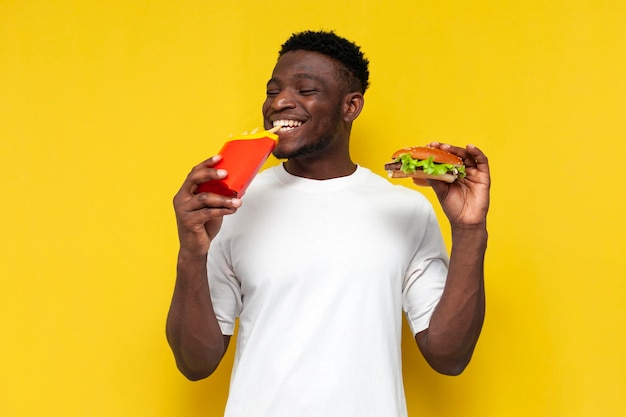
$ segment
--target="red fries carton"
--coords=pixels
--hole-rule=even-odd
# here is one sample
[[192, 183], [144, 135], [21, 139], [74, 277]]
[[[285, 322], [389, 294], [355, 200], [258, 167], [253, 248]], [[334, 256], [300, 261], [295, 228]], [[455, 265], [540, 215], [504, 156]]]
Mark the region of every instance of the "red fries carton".
[[227, 177], [221, 180], [212, 180], [198, 185], [198, 192], [208, 192], [231, 197], [242, 198], [247, 188], [263, 165], [275, 147], [278, 136], [271, 131], [262, 131], [261, 133], [241, 135], [225, 143], [219, 153], [223, 158], [213, 167], [217, 169], [225, 169], [228, 173]]

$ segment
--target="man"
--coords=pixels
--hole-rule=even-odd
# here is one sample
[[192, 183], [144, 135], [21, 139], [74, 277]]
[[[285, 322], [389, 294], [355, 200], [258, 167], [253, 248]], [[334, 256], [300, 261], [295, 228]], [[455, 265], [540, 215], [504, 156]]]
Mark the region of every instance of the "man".
[[303, 32], [293, 35], [281, 48], [262, 109], [265, 127], [282, 126], [274, 155], [287, 161], [256, 176], [243, 200], [196, 192], [199, 183], [222, 178], [228, 173], [212, 168], [221, 157], [215, 156], [193, 168], [174, 199], [180, 242], [176, 283], [166, 331], [180, 371], [191, 381], [207, 377], [216, 369], [228, 346], [237, 318], [240, 324], [226, 416], [320, 416], [398, 417], [407, 415], [401, 372], [401, 322], [403, 309], [420, 350], [433, 369], [452, 376], [462, 372], [470, 360], [484, 319], [483, 261], [487, 240], [486, 222], [490, 179], [487, 158], [478, 148], [431, 144], [463, 157], [468, 175], [452, 184], [431, 181], [452, 229], [452, 250], [448, 257], [432, 207], [419, 192], [392, 183], [353, 162], [348, 151], [351, 126], [362, 110], [368, 82], [368, 63], [358, 46], [330, 32]]

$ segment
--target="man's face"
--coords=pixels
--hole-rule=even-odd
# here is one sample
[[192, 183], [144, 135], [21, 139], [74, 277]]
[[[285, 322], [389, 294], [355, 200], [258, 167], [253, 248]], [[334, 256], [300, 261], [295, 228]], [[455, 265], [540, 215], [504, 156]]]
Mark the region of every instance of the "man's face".
[[342, 100], [346, 91], [345, 85], [338, 76], [334, 61], [321, 53], [298, 50], [286, 53], [278, 60], [270, 80], [267, 85], [267, 96], [262, 108], [265, 128], [270, 128], [277, 125], [285, 126], [278, 132], [279, 140], [273, 154], [278, 158], [284, 159], [317, 156], [322, 156], [324, 152], [331, 152], [336, 138], [340, 130], [342, 119]]

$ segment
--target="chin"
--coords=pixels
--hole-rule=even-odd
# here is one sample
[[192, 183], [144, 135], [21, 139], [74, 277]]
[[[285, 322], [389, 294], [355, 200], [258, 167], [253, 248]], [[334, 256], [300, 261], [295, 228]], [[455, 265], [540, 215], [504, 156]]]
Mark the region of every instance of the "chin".
[[279, 138], [277, 144], [272, 153], [275, 158], [282, 159], [286, 159], [295, 158], [303, 155], [307, 153], [306, 146], [298, 145], [295, 140], [281, 138], [279, 134]]
[[278, 147], [276, 147], [273, 151], [272, 153], [275, 158], [280, 159], [289, 159], [298, 157], [300, 152], [297, 149], [292, 151], [286, 149], [282, 149]]
[[279, 141], [273, 152], [274, 156], [279, 159], [285, 159], [300, 158], [314, 156], [328, 149], [333, 142], [333, 138], [329, 136], [321, 138], [314, 142], [304, 144], [298, 147], [281, 146], [281, 141], [279, 135]]

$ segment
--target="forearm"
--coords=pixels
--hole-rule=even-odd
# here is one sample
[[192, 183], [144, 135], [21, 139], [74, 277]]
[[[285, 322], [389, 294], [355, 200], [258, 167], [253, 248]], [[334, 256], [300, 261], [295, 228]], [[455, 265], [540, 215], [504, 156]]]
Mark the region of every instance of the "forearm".
[[189, 379], [196, 380], [209, 376], [217, 367], [226, 350], [226, 341], [221, 331], [212, 306], [206, 268], [206, 256], [193, 256], [185, 255], [182, 250], [178, 257], [177, 275], [175, 287], [171, 305], [168, 316], [166, 329], [168, 341], [176, 359], [179, 370]]
[[432, 367], [441, 373], [455, 375], [461, 373], [470, 361], [475, 346], [478, 340], [484, 319], [485, 309], [484, 270], [484, 259], [487, 243], [487, 232], [484, 226], [468, 228], [452, 228], [452, 248], [447, 282], [441, 299], [433, 314], [428, 329], [416, 335], [416, 339], [423, 354]]

